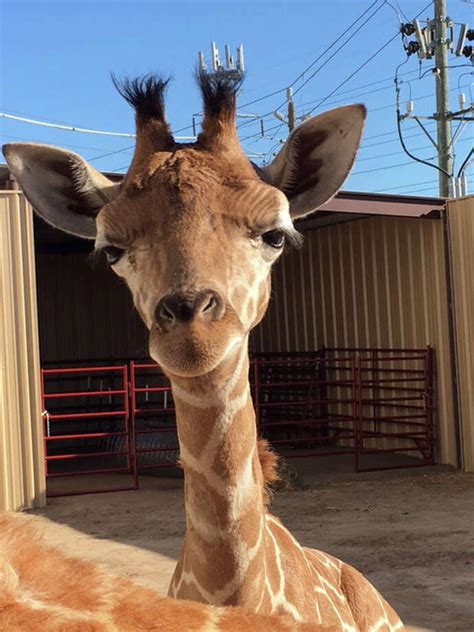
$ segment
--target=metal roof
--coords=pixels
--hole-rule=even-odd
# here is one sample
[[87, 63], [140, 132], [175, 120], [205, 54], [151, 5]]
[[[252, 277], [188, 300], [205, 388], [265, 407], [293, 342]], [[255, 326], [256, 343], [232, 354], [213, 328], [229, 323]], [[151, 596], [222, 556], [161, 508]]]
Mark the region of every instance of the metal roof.
[[320, 208], [318, 212], [342, 212], [397, 216], [402, 217], [433, 217], [446, 208], [446, 199], [437, 197], [427, 197], [360, 192], [342, 191]]
[[309, 230], [333, 224], [375, 216], [391, 216], [411, 218], [439, 219], [446, 206], [446, 199], [437, 197], [410, 196], [348, 191], [341, 191], [332, 199], [314, 213], [298, 222], [298, 229], [303, 230]]

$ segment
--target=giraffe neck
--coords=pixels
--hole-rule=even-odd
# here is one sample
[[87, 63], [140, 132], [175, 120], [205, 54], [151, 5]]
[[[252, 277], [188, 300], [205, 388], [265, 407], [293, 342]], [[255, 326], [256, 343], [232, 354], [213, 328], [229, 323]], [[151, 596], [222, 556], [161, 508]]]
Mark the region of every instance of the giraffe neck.
[[207, 376], [188, 380], [172, 379], [172, 387], [175, 404], [181, 459], [185, 475], [186, 534], [180, 562], [183, 566], [181, 574], [188, 583], [194, 583], [199, 596], [214, 603], [237, 603], [253, 592], [257, 596], [263, 583], [263, 548], [265, 511], [262, 472], [258, 456], [255, 417], [248, 380], [248, 352], [246, 340], [219, 369]]

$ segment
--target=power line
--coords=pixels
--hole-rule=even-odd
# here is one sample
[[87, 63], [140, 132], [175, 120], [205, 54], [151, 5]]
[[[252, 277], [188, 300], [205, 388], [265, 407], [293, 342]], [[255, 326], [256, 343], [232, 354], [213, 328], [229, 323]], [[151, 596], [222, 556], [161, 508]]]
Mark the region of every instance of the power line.
[[[0, 118], [10, 119], [34, 125], [74, 132], [84, 133], [107, 136], [133, 138], [137, 137], [134, 133], [116, 132], [85, 128], [42, 121], [35, 119], [9, 114], [4, 112], [0, 112]], [[176, 137], [177, 140], [189, 140], [194, 139], [194, 136], [190, 137], [181, 137], [183, 138]]]
[[89, 159], [89, 162], [94, 161], [115, 155], [123, 153], [127, 151], [133, 150], [135, 147], [135, 145], [131, 145], [124, 148], [109, 152]]
[[[344, 43], [311, 74], [294, 92], [294, 96], [295, 95], [302, 90], [307, 83], [313, 79], [316, 74], [326, 66], [328, 62], [332, 60], [340, 51], [344, 47], [359, 33], [361, 29], [365, 27], [370, 20], [384, 7], [384, 2], [369, 16], [367, 20], [354, 31]], [[341, 39], [346, 32], [352, 28], [352, 24], [335, 42], [336, 43]], [[363, 16], [377, 3], [375, 2], [364, 12]], [[290, 85], [294, 85], [295, 81], [294, 83]]]
[[282, 93], [286, 91], [286, 88], [282, 88], [273, 92], [258, 98], [248, 102], [239, 107], [244, 108], [272, 97], [278, 94]]
[[419, 194], [423, 192], [430, 191], [433, 193], [433, 197], [438, 197], [438, 193], [435, 189], [434, 185], [430, 185], [432, 186], [425, 187], [420, 189], [420, 188], [414, 190], [407, 193], [409, 195], [414, 195]]
[[[344, 85], [369, 63], [387, 46], [399, 36], [399, 31], [397, 30], [396, 34], [393, 36], [365, 61], [361, 64], [347, 77], [341, 82], [325, 97], [318, 101], [317, 105], [309, 111], [308, 115], [316, 110], [332, 96]], [[422, 13], [430, 7], [431, 1], [415, 16], [415, 20]], [[275, 126], [266, 131], [271, 132], [279, 126]], [[255, 135], [251, 135], [241, 140], [248, 140]], [[263, 118], [271, 114], [274, 112], [270, 112], [260, 117]], [[243, 127], [246, 124], [242, 124]]]
[[[62, 146], [75, 149], [79, 149], [95, 151], [103, 152], [105, 150], [110, 150], [106, 147], [98, 147], [79, 145], [66, 143], [62, 143]], [[1, 134], [3, 138], [22, 141], [30, 142], [35, 142], [40, 143], [45, 141], [43, 140], [36, 140], [29, 137], [21, 137], [9, 135]], [[110, 151], [112, 151], [111, 147]]]
[[[369, 63], [387, 46], [399, 36], [399, 31], [398, 31], [374, 53], [366, 60], [361, 64], [333, 90], [325, 97], [317, 102], [316, 106], [311, 109], [306, 115], [310, 115], [332, 96], [339, 91], [339, 89], [349, 81]], [[423, 8], [415, 17], [415, 19], [431, 6], [431, 2]], [[271, 111], [258, 118], [265, 118], [274, 113]], [[241, 127], [251, 124], [251, 122], [242, 123]], [[294, 92], [295, 95], [301, 87]], [[271, 128], [269, 131], [275, 128]]]
[[[386, 144], [395, 142], [399, 141], [396, 129], [395, 131], [378, 134], [367, 138], [363, 140], [360, 149], [363, 149], [378, 146], [382, 144]], [[369, 140], [379, 138], [387, 136], [397, 136], [392, 140], [386, 140], [380, 141], [376, 143], [364, 144]], [[416, 132], [418, 133], [405, 136], [405, 138], [412, 138], [419, 137], [425, 134], [422, 132]]]
[[[377, 4], [378, 0], [375, 0], [346, 30], [342, 33], [294, 80], [290, 83], [289, 88], [292, 88], [303, 75], [329, 52], [361, 19]], [[375, 15], [385, 4], [385, 0], [368, 18], [365, 22], [356, 29], [343, 44], [318, 67], [293, 93], [295, 95], [302, 90], [305, 85], [332, 59], [339, 53], [341, 49], [349, 43], [352, 39]], [[274, 110], [279, 110], [287, 101], [283, 102], [274, 109], [259, 117], [261, 119], [273, 114]], [[258, 101], [256, 100], [245, 104], [241, 107], [246, 107]], [[246, 126], [248, 122], [240, 125], [238, 128]], [[272, 96], [279, 93], [281, 91], [276, 91]]]
[[[436, 185], [432, 185], [430, 186], [416, 189], [412, 191], [406, 192], [407, 195], [415, 195], [423, 192], [430, 191], [432, 192], [434, 197], [438, 197], [438, 195], [436, 191], [433, 192], [435, 186]], [[402, 195], [404, 194], [402, 191]]]
[[[369, 114], [379, 111], [390, 109], [394, 106], [392, 103], [386, 105], [375, 108], [369, 108]], [[393, 135], [397, 134], [396, 130], [395, 132], [388, 132], [368, 137], [365, 141], [372, 139]], [[241, 141], [249, 140], [256, 137], [261, 136], [261, 132], [257, 132], [253, 134], [245, 137]], [[416, 100], [421, 100], [430, 98], [434, 95], [430, 94], [419, 96]], [[281, 127], [281, 125], [276, 125], [272, 127], [265, 131], [270, 132]], [[407, 136], [409, 138], [422, 135], [421, 133], [415, 135]], [[327, 105], [332, 105], [341, 101], [333, 102], [328, 103]], [[383, 143], [375, 143], [368, 146], [375, 146]], [[454, 92], [458, 89], [453, 88], [448, 92]], [[362, 97], [362, 94], [357, 95]], [[361, 147], [364, 147], [364, 142]], [[390, 142], [396, 142], [394, 141], [387, 141]], [[315, 110], [313, 109], [311, 112]]]
[[[333, 41], [322, 53], [297, 76], [290, 85], [289, 87], [294, 86], [296, 82], [304, 76], [317, 62], [339, 42], [364, 16], [377, 4], [378, 0], [375, 0], [350, 26]], [[378, 8], [382, 8], [383, 4]]]
[[[338, 86], [322, 99], [318, 103], [314, 108], [312, 108], [308, 114], [310, 114], [320, 107], [324, 103], [340, 89], [344, 85], [351, 79], [381, 52], [387, 46], [399, 36], [398, 30], [395, 35], [390, 38], [365, 61], [361, 64], [347, 77], [343, 81], [338, 84]], [[421, 13], [430, 6], [431, 2], [420, 12]]]
[[429, 180], [427, 181], [419, 182], [415, 184], [405, 185], [401, 185], [393, 187], [386, 188], [375, 191], [375, 193], [379, 193], [386, 191], [394, 191], [407, 189], [415, 187], [419, 187], [419, 186], [428, 184], [432, 185], [436, 185], [437, 184], [437, 180]]
[[[376, 0], [355, 20], [330, 44], [292, 81], [288, 87], [293, 87], [308, 71], [332, 49], [365, 15], [380, 1]], [[277, 95], [286, 91], [287, 87], [285, 87], [258, 98], [245, 103], [240, 107], [244, 108]], [[283, 106], [279, 105], [276, 109]], [[339, 48], [338, 50], [335, 54], [339, 53]], [[378, 8], [382, 8], [383, 4]], [[299, 91], [302, 86], [296, 91]]]
[[361, 175], [382, 171], [389, 169], [393, 169], [409, 165], [412, 163], [409, 161], [401, 163], [400, 163], [393, 165], [389, 165], [382, 167], [377, 168], [358, 172], [350, 173], [351, 177]]
[[318, 104], [309, 111], [308, 115], [315, 111], [317, 109], [339, 90], [339, 88], [346, 84], [351, 79], [371, 61], [387, 46], [399, 36], [398, 31], [393, 37], [389, 38], [389, 40], [384, 44], [364, 62], [357, 67], [351, 74], [338, 84], [338, 86], [322, 99], [318, 103]]
[[[389, 165], [382, 167], [380, 167], [373, 169], [351, 173], [351, 176], [362, 175], [375, 172], [382, 171], [388, 169], [396, 168], [404, 166], [411, 164], [411, 162], [404, 162], [393, 165]], [[366, 158], [365, 160], [378, 158], [380, 159], [392, 155], [396, 154], [385, 154], [387, 155], [375, 156], [371, 158]], [[412, 150], [415, 151], [423, 148], [419, 148]], [[470, 141], [470, 139], [463, 139], [466, 141]], [[362, 159], [357, 161], [360, 162], [365, 159]], [[431, 146], [426, 146], [427, 149]], [[402, 152], [397, 152], [398, 154]], [[434, 166], [433, 164], [429, 166]], [[423, 163], [426, 161], [422, 161]]]
[[121, 137], [134, 138], [135, 134], [120, 132], [114, 132], [84, 128], [67, 125], [52, 123], [30, 118], [8, 114], [6, 113], [0, 112], [0, 118], [4, 118], [45, 127], [68, 131], [108, 136]]
[[[386, 132], [368, 137], [363, 140], [365, 141], [383, 137], [396, 135], [396, 130], [391, 132]], [[250, 134], [251, 135], [241, 138], [241, 142], [257, 137], [261, 137], [261, 131]], [[276, 129], [281, 127], [281, 124], [277, 124], [264, 131], [269, 132], [273, 131]], [[393, 105], [382, 106], [383, 110], [394, 106]], [[376, 109], [373, 110], [369, 109], [369, 114], [374, 111], [376, 111]], [[422, 97], [426, 99], [426, 95]]]
[[[359, 152], [360, 151], [369, 149], [375, 146], [384, 145], [396, 142], [399, 142], [398, 136], [392, 140], [386, 141], [382, 141], [379, 143], [375, 143], [368, 145], [361, 145]], [[425, 136], [423, 132], [420, 132], [415, 134], [409, 135], [405, 135], [404, 138], [407, 139], [418, 138], [422, 136]], [[458, 144], [466, 142], [472, 142], [471, 138], [465, 138], [458, 141]], [[398, 153], [403, 153], [403, 149], [399, 149]], [[423, 148], [416, 148], [412, 151], [416, 151]], [[358, 162], [365, 159], [358, 158]], [[432, 145], [428, 145], [430, 146], [425, 147], [432, 147]], [[394, 132], [395, 134], [398, 132]]]
[[[372, 156], [363, 158], [357, 158], [357, 163], [358, 163], [371, 160], [380, 159], [393, 156], [398, 155], [403, 152], [400, 151], [402, 150], [398, 150], [398, 151], [385, 154]], [[425, 149], [430, 148], [433, 146], [431, 145], [424, 145], [424, 146], [413, 148], [413, 151], [417, 151]]]
[[[411, 162], [402, 162], [404, 163], [400, 163], [393, 165], [388, 165], [386, 166], [373, 169], [357, 172], [352, 173], [351, 176], [361, 175], [375, 172], [382, 171], [388, 169], [396, 168], [404, 166], [411, 164]], [[417, 161], [421, 162], [425, 165], [425, 160], [418, 159]], [[431, 166], [435, 166], [436, 165], [431, 165], [430, 163], [426, 163]], [[381, 159], [384, 156], [380, 156]]]

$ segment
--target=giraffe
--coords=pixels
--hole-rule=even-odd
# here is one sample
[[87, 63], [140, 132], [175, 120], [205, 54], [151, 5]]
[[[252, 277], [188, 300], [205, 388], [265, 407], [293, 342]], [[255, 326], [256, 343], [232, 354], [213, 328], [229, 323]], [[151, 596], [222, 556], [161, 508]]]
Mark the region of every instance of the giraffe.
[[240, 145], [235, 124], [237, 82], [224, 77], [201, 74], [198, 78], [204, 106], [202, 129], [196, 143], [176, 144], [164, 115], [164, 94], [168, 82], [152, 75], [115, 84], [121, 94], [136, 111], [136, 146], [131, 165], [122, 183], [116, 186], [76, 154], [49, 146], [22, 143], [6, 145], [3, 152], [12, 171], [36, 211], [49, 223], [64, 231], [95, 240], [95, 251], [103, 252], [113, 271], [127, 282], [137, 310], [149, 331], [149, 353], [170, 379], [175, 404], [181, 463], [185, 474], [186, 529], [182, 549], [169, 589], [170, 596], [217, 605], [237, 605], [261, 614], [289, 614], [297, 621], [331, 625], [342, 631], [393, 631], [403, 629], [402, 621], [372, 585], [356, 569], [322, 552], [302, 548], [285, 526], [268, 511], [265, 484], [274, 477], [274, 456], [265, 444], [258, 441], [248, 378], [248, 340], [250, 331], [262, 320], [270, 297], [270, 270], [287, 243], [299, 244], [301, 239], [292, 222], [318, 208], [338, 191], [352, 166], [362, 133], [366, 111], [363, 105], [344, 106], [311, 118], [294, 130], [272, 163], [263, 169], [250, 164]]
[[112, 576], [101, 571], [91, 563], [63, 555], [60, 551], [44, 543], [34, 517], [6, 513], [0, 516], [0, 629], [4, 632], [154, 632], [241, 632], [245, 629], [254, 632], [334, 632], [337, 628], [308, 623], [297, 624], [290, 616], [260, 615], [230, 607], [220, 608], [194, 602], [177, 600], [161, 596], [149, 589], [122, 578]]

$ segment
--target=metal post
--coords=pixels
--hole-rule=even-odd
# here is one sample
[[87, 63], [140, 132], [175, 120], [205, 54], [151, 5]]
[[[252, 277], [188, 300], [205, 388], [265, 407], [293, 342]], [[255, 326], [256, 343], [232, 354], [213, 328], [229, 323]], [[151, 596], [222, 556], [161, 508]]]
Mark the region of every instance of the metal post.
[[439, 192], [441, 197], [449, 197], [450, 193], [449, 187], [450, 179], [448, 174], [452, 174], [453, 166], [453, 158], [450, 147], [451, 139], [451, 126], [449, 118], [448, 67], [448, 50], [446, 32], [446, 0], [434, 0], [435, 18], [435, 61], [437, 69], [436, 80], [437, 129], [438, 159], [438, 166], [447, 173], [439, 172]]

